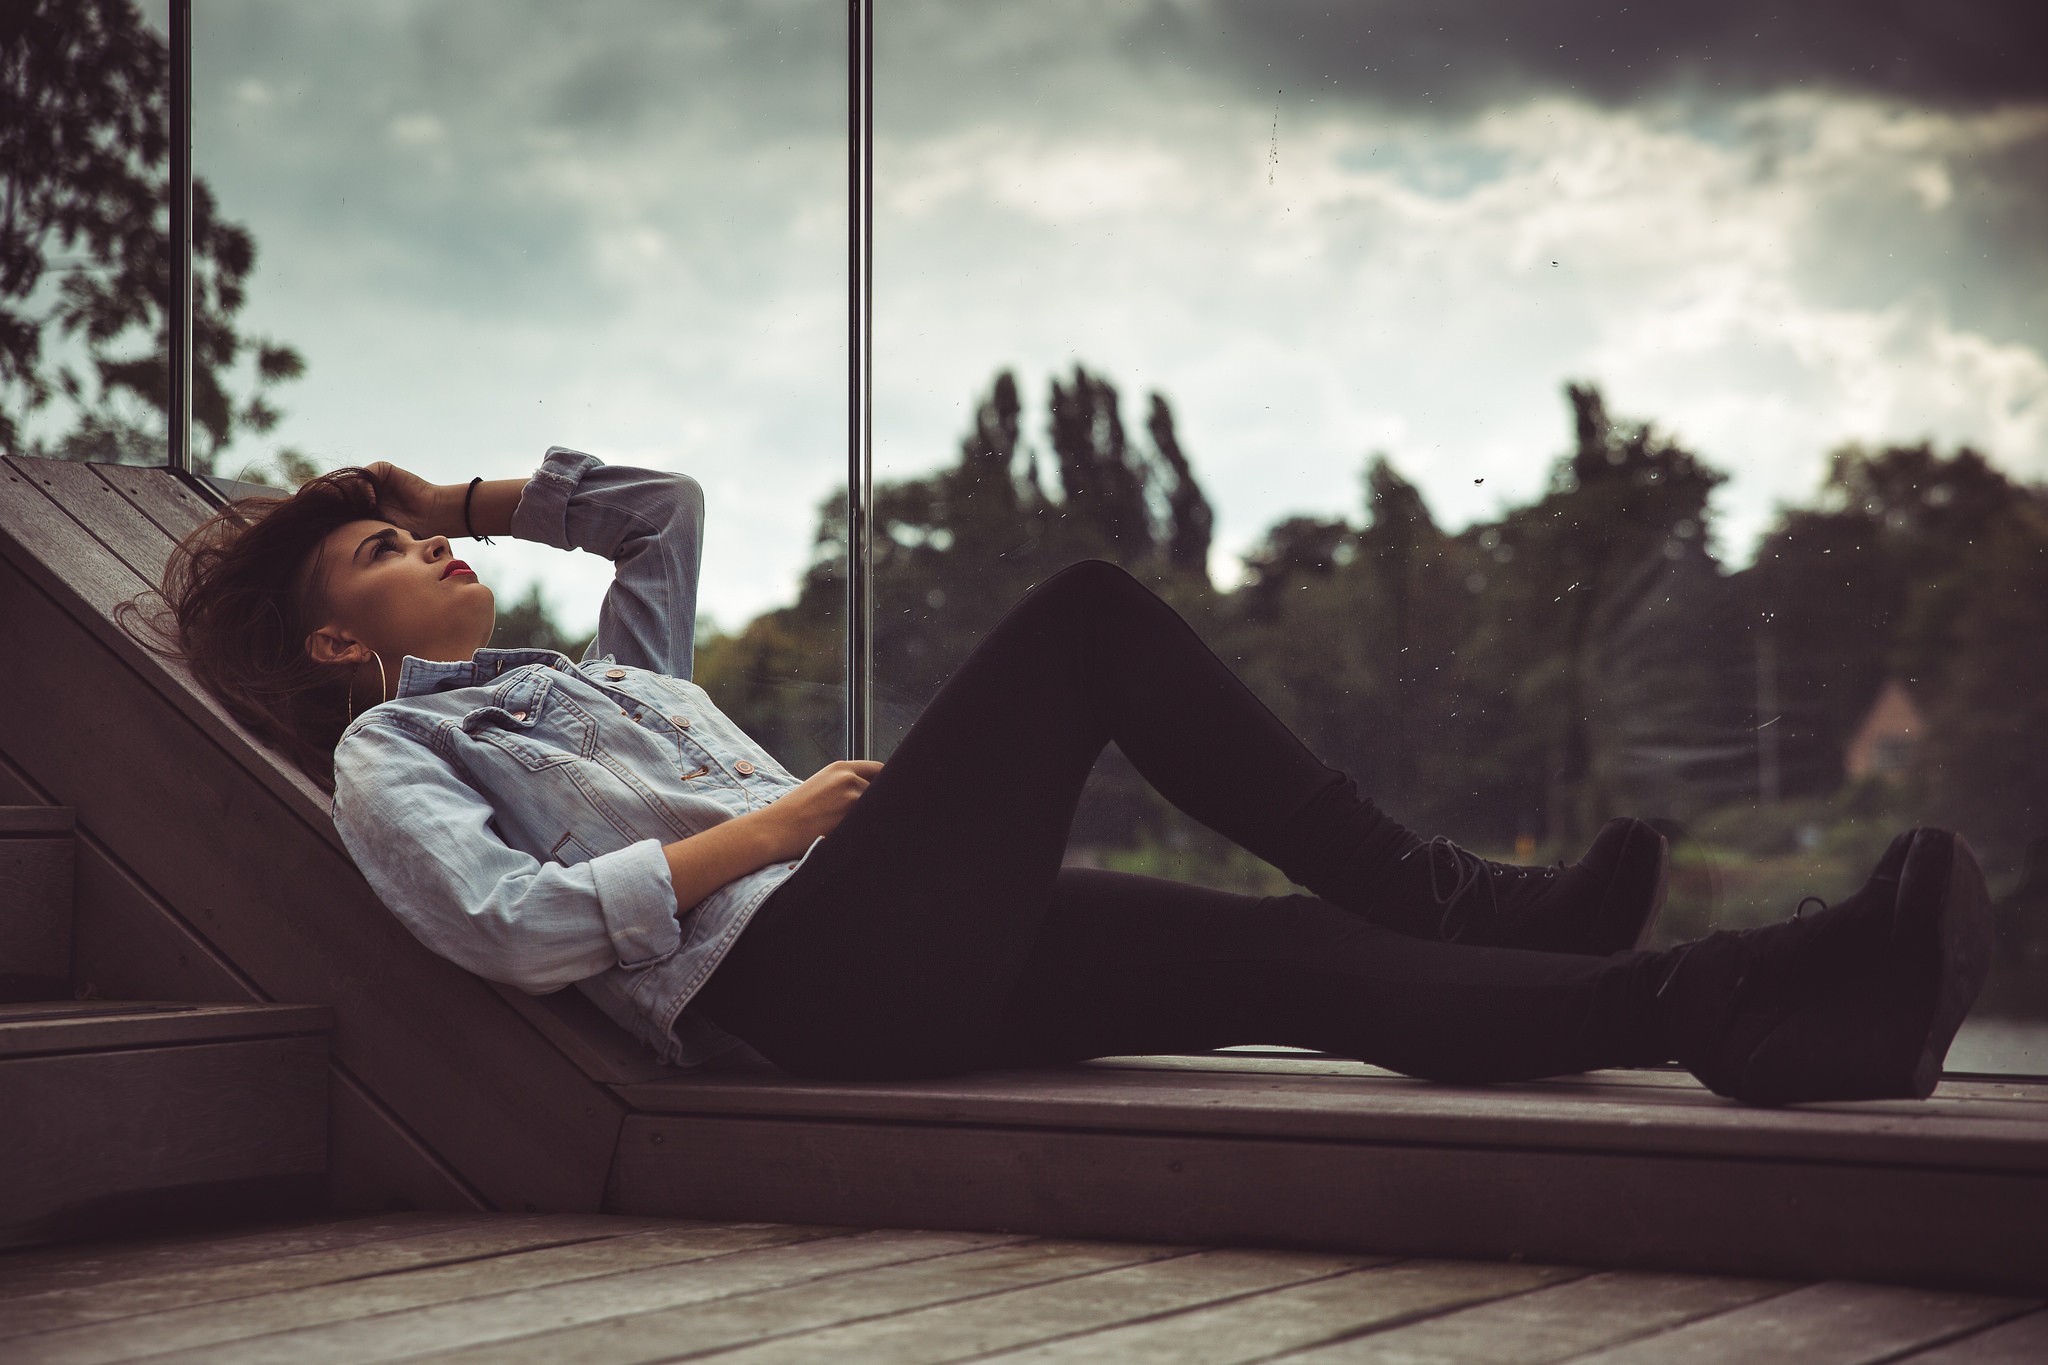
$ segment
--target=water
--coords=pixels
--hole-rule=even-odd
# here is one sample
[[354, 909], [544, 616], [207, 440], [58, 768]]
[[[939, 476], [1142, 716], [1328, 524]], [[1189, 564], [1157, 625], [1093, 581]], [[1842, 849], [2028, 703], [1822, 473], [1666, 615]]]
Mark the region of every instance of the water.
[[1972, 1018], [1966, 1019], [1947, 1055], [1944, 1069], [1949, 1072], [1994, 1072], [2048, 1077], [2048, 1019], [2004, 1017]]

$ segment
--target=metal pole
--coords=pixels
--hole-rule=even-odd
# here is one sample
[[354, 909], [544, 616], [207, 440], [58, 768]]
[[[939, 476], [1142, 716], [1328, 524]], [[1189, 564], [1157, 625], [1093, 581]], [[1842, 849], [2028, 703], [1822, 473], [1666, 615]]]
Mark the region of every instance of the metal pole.
[[872, 351], [872, 144], [873, 0], [850, 0], [848, 43], [849, 63], [849, 372], [847, 674], [846, 728], [850, 758], [870, 758], [873, 750], [873, 608], [871, 579], [872, 493], [871, 413]]
[[169, 347], [168, 457], [171, 468], [192, 472], [193, 316], [191, 110], [191, 0], [172, 0], [170, 19], [170, 263], [172, 285], [168, 325]]

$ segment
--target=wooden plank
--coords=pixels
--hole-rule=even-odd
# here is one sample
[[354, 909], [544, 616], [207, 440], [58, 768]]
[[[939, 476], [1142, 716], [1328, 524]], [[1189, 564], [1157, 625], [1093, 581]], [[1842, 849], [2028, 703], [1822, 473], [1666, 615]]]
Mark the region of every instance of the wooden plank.
[[[1405, 1325], [1355, 1336], [1286, 1359], [1304, 1363], [1427, 1361], [1437, 1365], [1528, 1365], [1561, 1360], [1753, 1303], [1796, 1287], [1783, 1282], [1707, 1277], [1608, 1272], [1430, 1317]], [[1167, 1359], [1155, 1353], [1125, 1359]], [[1076, 1355], [1073, 1359], [1108, 1358]]]
[[969, 1126], [961, 1123], [899, 1125], [632, 1116], [623, 1135], [607, 1207], [651, 1215], [819, 1219], [857, 1226], [1004, 1227], [1046, 1235], [1119, 1238], [1213, 1245], [1292, 1245], [1371, 1253], [1545, 1262], [1795, 1278], [1929, 1279], [2001, 1290], [2048, 1285], [2048, 1180], [1997, 1173], [1880, 1166], [1436, 1145], [1425, 1146]]
[[0, 837], [25, 835], [70, 836], [75, 828], [75, 812], [67, 807], [52, 807], [29, 804], [0, 806]]
[[181, 916], [134, 875], [106, 845], [87, 831], [79, 839], [73, 926], [71, 980], [82, 998], [263, 1002], [264, 994]]
[[898, 1365], [955, 1360], [1253, 1295], [1291, 1285], [1330, 1278], [1358, 1268], [1355, 1260], [1298, 1253], [1217, 1249], [770, 1340], [720, 1356], [734, 1365], [764, 1365], [768, 1362], [834, 1360], [888, 1360]]
[[562, 990], [538, 998], [509, 985], [495, 984], [497, 994], [592, 1080], [607, 1085], [629, 1084], [690, 1074], [685, 1070], [662, 1063], [652, 1050], [614, 1022], [578, 990]]
[[552, 1219], [511, 1230], [468, 1229], [415, 1243], [413, 1250], [434, 1255], [418, 1264], [342, 1275], [336, 1265], [307, 1267], [321, 1279], [296, 1286], [252, 1286], [245, 1277], [223, 1277], [189, 1286], [190, 1298], [182, 1305], [18, 1337], [8, 1343], [11, 1359], [77, 1365], [174, 1352], [209, 1352], [287, 1332], [628, 1272], [655, 1268], [673, 1270], [735, 1253], [816, 1241], [828, 1230], [792, 1227], [680, 1225], [592, 1236], [590, 1228], [557, 1227]]
[[[1105, 1057], [1076, 1064], [1082, 1069], [1118, 1071], [1214, 1072], [1255, 1076], [1314, 1075], [1413, 1085], [1425, 1084], [1376, 1066], [1322, 1054], [1305, 1053], [1282, 1057], [1253, 1053], [1219, 1053]], [[1539, 1096], [1575, 1096], [1594, 1102], [1645, 1100], [1644, 1090], [1660, 1092], [1660, 1100], [1684, 1100], [1710, 1106], [1722, 1103], [1680, 1067], [1662, 1066], [1600, 1070], [1577, 1075], [1487, 1087], [1490, 1093]], [[1990, 1098], [2048, 1104], [2048, 1079], [2028, 1076], [1965, 1076], [1944, 1078], [1934, 1095], [1935, 1101]]]
[[161, 1362], [188, 1361], [219, 1365], [290, 1360], [300, 1365], [398, 1358], [516, 1338], [543, 1331], [818, 1280], [879, 1265], [950, 1255], [1012, 1240], [995, 1234], [900, 1232], [864, 1232], [730, 1254], [694, 1263], [685, 1275], [660, 1267], [641, 1269], [269, 1335], [166, 1355]]
[[89, 466], [94, 474], [125, 497], [135, 507], [159, 526], [171, 540], [181, 540], [215, 512], [215, 505], [182, 482], [173, 470], [95, 464]]
[[627, 1316], [436, 1354], [434, 1361], [548, 1365], [655, 1360], [728, 1349], [770, 1338], [1117, 1268], [1186, 1253], [1186, 1249], [1127, 1244], [1034, 1240], [867, 1270], [793, 1286]]
[[462, 1226], [476, 1216], [407, 1213], [339, 1220], [326, 1218], [232, 1233], [192, 1232], [0, 1252], [0, 1308], [12, 1300], [59, 1290], [84, 1289], [97, 1296], [119, 1297], [126, 1281], [172, 1270], [183, 1272], [345, 1248], [369, 1242]]
[[0, 1090], [9, 1100], [0, 1111], [0, 1151], [7, 1153], [8, 1179], [0, 1188], [0, 1237], [17, 1242], [104, 1232], [166, 1217], [188, 1219], [237, 1210], [245, 1218], [275, 1199], [271, 1212], [317, 1208], [326, 1156], [326, 1038], [319, 1034], [138, 1050], [13, 1058], [0, 1062]]
[[[118, 861], [90, 829], [76, 831], [71, 975], [75, 995], [85, 998], [209, 1001], [255, 1001], [263, 999], [256, 987], [215, 952], [196, 931]], [[0, 797], [12, 801], [45, 801], [48, 795], [0, 750]]]
[[893, 1123], [943, 1123], [1330, 1140], [1851, 1162], [2048, 1174], [2048, 1107], [1938, 1101], [1761, 1109], [1706, 1096], [1697, 1086], [1677, 1104], [1661, 1089], [1596, 1103], [1540, 1090], [1454, 1086], [1417, 1081], [1130, 1071], [1107, 1075], [1071, 1067], [1063, 1070], [994, 1072], [933, 1082], [827, 1084], [776, 1076], [677, 1079], [622, 1087], [617, 1092], [639, 1112], [702, 1116], [750, 1116]]
[[317, 833], [324, 829], [338, 849], [325, 793], [281, 757], [257, 743], [195, 682], [183, 664], [150, 653], [112, 618], [116, 605], [134, 598], [148, 584], [48, 497], [41, 484], [13, 467], [52, 463], [11, 458], [0, 462], [0, 557], [59, 604], [117, 657], [159, 683], [163, 698], [229, 753], [247, 756], [248, 770]]
[[325, 1208], [336, 1214], [370, 1214], [397, 1211], [434, 1210], [489, 1211], [492, 1202], [455, 1170], [343, 1066], [331, 1063], [329, 1156]]
[[[324, 1241], [315, 1228], [307, 1246], [258, 1259], [245, 1256], [187, 1264], [172, 1260], [123, 1274], [115, 1283], [94, 1280], [11, 1299], [4, 1322], [9, 1339], [56, 1332], [200, 1305], [213, 1305], [310, 1286], [398, 1273], [540, 1247], [611, 1238], [655, 1226], [651, 1221], [609, 1215], [438, 1215], [371, 1236]], [[27, 1349], [9, 1342], [8, 1354]]]
[[[74, 838], [70, 831], [46, 834], [17, 829], [0, 836], [0, 974], [45, 980], [68, 994], [71, 960], [71, 929], [75, 860]], [[22, 808], [15, 808], [17, 824], [21, 823]]]
[[8, 458], [0, 463], [43, 489], [49, 498], [135, 574], [138, 588], [154, 587], [172, 542], [169, 536], [87, 465], [77, 462]]
[[[250, 773], [90, 638], [11, 568], [0, 564], [0, 615], [40, 640], [44, 663], [0, 722], [0, 751], [61, 800], [77, 807], [87, 829], [121, 831], [123, 860], [271, 998], [333, 1005], [339, 1022], [334, 1055], [495, 1204], [522, 1209], [596, 1209], [622, 1111], [616, 1102], [504, 1007], [487, 984], [429, 953], [382, 907], [342, 850], [308, 832]], [[62, 731], [33, 720], [49, 713], [80, 718]], [[188, 813], [161, 838], [166, 808]]]
[[2048, 1312], [2036, 1311], [1982, 1331], [1973, 1333], [1902, 1359], [1913, 1365], [2037, 1365], [2048, 1358]]
[[1839, 1282], [1812, 1286], [1582, 1357], [1583, 1365], [1668, 1365], [1740, 1359], [1747, 1365], [1854, 1365], [1883, 1360], [2016, 1316], [2037, 1304], [2021, 1300], [1944, 1291]]
[[[1008, 1362], [1161, 1362], [1165, 1365], [1224, 1365], [1266, 1359], [1381, 1326], [1479, 1303], [1495, 1307], [1518, 1303], [1534, 1289], [1551, 1295], [1587, 1273], [1581, 1270], [1497, 1263], [1413, 1261], [1351, 1273], [1197, 1309], [1061, 1339], [988, 1358]], [[1413, 1359], [1435, 1361], [1426, 1353]]]
[[139, 1048], [329, 1032], [333, 1024], [332, 1010], [317, 1006], [143, 1002], [65, 1001], [0, 1007], [0, 1058], [83, 1051]]
[[[71, 980], [85, 998], [211, 1002], [262, 1000], [256, 988], [86, 830], [78, 834]], [[487, 1209], [490, 1204], [347, 1072], [336, 1070], [330, 1092], [330, 1145], [327, 1175], [327, 1208], [342, 1212], [382, 1212], [394, 1209]], [[0, 800], [40, 803], [47, 795], [0, 754]]]

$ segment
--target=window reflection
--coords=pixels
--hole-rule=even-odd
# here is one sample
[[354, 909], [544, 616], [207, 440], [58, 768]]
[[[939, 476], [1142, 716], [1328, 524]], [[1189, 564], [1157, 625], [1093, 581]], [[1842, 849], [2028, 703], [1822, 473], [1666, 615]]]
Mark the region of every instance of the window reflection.
[[[357, 6], [278, 5], [264, 0], [197, 0], [194, 24], [195, 166], [254, 236], [258, 256], [244, 311], [248, 326], [296, 348], [306, 367], [279, 398], [280, 421], [258, 439], [238, 439], [217, 465], [222, 475], [289, 484], [312, 470], [389, 458], [440, 484], [525, 474], [557, 443], [618, 463], [681, 470], [702, 482], [708, 510], [697, 674], [722, 699], [759, 693], [799, 707], [844, 684], [837, 617], [795, 643], [744, 656], [734, 642], [809, 561], [814, 510], [845, 477], [845, 7], [822, 0], [686, 5], [630, 0], [571, 6], [428, 0]], [[594, 629], [609, 564], [503, 540], [461, 548], [502, 603], [497, 645], [541, 643], [575, 651]], [[838, 699], [823, 723], [764, 728], [759, 737], [798, 770], [838, 755]]]
[[[167, 459], [168, 137], [169, 75], [164, 8], [115, 3], [87, 5], [31, 0], [12, 13], [0, 77], [0, 140], [7, 150], [0, 157], [0, 450], [34, 456], [144, 464]], [[217, 346], [236, 339], [232, 292], [241, 283], [241, 240], [232, 224], [212, 217], [200, 270], [216, 284], [206, 318]], [[233, 402], [216, 386], [211, 430], [224, 435], [238, 417]]]
[[[1665, 938], [1785, 918], [1804, 894], [1846, 895], [1898, 828], [1924, 821], [1961, 829], [1978, 849], [2001, 905], [2001, 961], [1950, 1067], [2048, 1071], [2048, 714], [2039, 685], [2048, 630], [2048, 330], [2025, 305], [2048, 279], [2031, 222], [2048, 194], [2048, 105], [2004, 59], [1932, 31], [1906, 42], [1832, 6], [1758, 21], [1482, 5], [1449, 20], [1435, 7], [1230, 4], [989, 7], [893, 0], [877, 16], [877, 659], [885, 744], [1022, 588], [1083, 555], [1116, 559], [1168, 596], [1281, 717], [1409, 824], [1517, 862], [1575, 856], [1608, 814], [1653, 817], [1672, 835], [1678, 869]], [[1113, 753], [1101, 765], [1073, 832], [1071, 859], [1251, 889], [1281, 889], [1279, 877], [1162, 805]]]

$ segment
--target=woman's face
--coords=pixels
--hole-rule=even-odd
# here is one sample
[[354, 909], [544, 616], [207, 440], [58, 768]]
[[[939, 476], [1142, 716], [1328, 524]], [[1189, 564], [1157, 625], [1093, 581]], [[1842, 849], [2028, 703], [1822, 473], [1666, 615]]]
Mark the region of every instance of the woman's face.
[[418, 539], [388, 522], [367, 519], [351, 522], [329, 533], [310, 562], [307, 599], [315, 626], [306, 648], [321, 662], [339, 662], [351, 642], [381, 654], [395, 683], [397, 663], [408, 654], [431, 660], [465, 660], [489, 641], [495, 622], [494, 593], [471, 572], [461, 568], [445, 535]]

